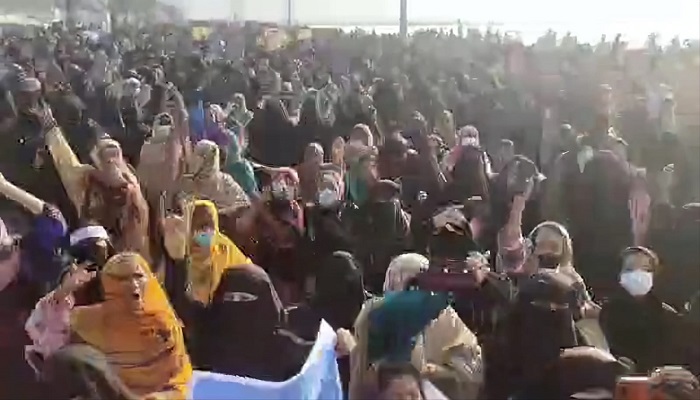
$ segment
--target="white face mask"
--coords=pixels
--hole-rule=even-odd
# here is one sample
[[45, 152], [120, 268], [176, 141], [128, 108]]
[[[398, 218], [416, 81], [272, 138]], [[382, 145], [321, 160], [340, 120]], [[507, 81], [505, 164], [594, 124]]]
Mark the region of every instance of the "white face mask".
[[624, 272], [620, 274], [620, 285], [633, 296], [643, 296], [649, 293], [653, 285], [653, 276], [652, 272], [640, 270], [636, 270], [634, 271]]
[[336, 204], [339, 200], [336, 192], [330, 189], [325, 189], [318, 193], [318, 202], [321, 207], [330, 207]]

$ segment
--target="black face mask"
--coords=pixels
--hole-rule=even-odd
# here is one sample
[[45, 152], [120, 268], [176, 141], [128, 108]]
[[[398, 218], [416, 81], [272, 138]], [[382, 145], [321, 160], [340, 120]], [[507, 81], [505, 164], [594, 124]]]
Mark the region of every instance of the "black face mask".
[[547, 254], [542, 254], [538, 255], [539, 263], [539, 267], [545, 269], [556, 269], [559, 265], [561, 261], [561, 255], [553, 254], [549, 253]]

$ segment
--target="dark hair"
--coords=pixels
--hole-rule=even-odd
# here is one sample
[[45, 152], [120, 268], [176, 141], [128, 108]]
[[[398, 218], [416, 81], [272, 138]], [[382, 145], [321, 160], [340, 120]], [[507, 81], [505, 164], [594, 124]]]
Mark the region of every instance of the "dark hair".
[[383, 393], [390, 385], [396, 379], [406, 376], [413, 378], [416, 382], [419, 388], [419, 390], [423, 398], [425, 398], [423, 386], [419, 371], [409, 362], [396, 363], [390, 362], [383, 362], [379, 364], [377, 371], [377, 380], [379, 393]]

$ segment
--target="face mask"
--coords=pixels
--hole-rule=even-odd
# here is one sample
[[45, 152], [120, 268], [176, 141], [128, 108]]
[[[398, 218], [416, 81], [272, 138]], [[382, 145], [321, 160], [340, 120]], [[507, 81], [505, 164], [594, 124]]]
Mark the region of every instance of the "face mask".
[[194, 238], [194, 240], [198, 245], [202, 247], [207, 248], [211, 247], [211, 246], [213, 239], [213, 234], [215, 234], [211, 231], [204, 231], [206, 232], [201, 232], [196, 234]]
[[538, 257], [539, 263], [539, 267], [543, 269], [555, 269], [560, 265], [561, 256], [556, 254], [539, 254]]
[[329, 189], [325, 189], [320, 192], [318, 196], [318, 202], [321, 207], [330, 207], [336, 204], [339, 200], [337, 195], [335, 191]]
[[623, 273], [620, 276], [620, 284], [631, 296], [643, 296], [649, 293], [653, 285], [653, 275], [650, 271], [637, 270]]

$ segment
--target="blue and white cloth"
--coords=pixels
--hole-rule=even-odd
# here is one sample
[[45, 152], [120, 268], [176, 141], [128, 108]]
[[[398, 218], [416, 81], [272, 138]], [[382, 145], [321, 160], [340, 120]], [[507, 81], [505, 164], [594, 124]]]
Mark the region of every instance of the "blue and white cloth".
[[190, 387], [188, 399], [195, 400], [337, 400], [343, 400], [342, 389], [335, 352], [336, 334], [330, 325], [322, 321], [316, 341], [310, 353], [299, 374], [284, 382], [271, 382], [236, 376], [231, 376], [200, 371], [195, 371]]

